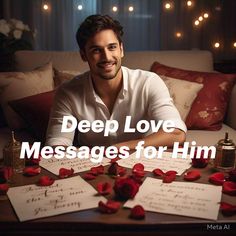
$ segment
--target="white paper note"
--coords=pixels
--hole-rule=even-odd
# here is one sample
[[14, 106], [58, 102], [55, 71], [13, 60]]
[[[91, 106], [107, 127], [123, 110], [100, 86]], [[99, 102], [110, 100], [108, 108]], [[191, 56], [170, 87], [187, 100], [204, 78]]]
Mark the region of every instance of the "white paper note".
[[152, 171], [157, 168], [158, 168], [165, 172], [171, 170], [177, 171], [177, 175], [181, 175], [183, 173], [188, 169], [191, 167], [191, 160], [188, 154], [187, 159], [181, 158], [181, 154], [180, 154], [176, 157], [178, 158], [172, 158], [172, 153], [168, 152], [164, 152], [162, 155], [162, 158], [155, 158], [151, 159], [145, 158], [142, 154], [140, 158], [136, 158], [136, 152], [131, 155], [126, 159], [119, 160], [118, 163], [120, 165], [127, 168], [131, 168], [131, 170], [135, 163], [141, 163], [145, 166], [145, 171]]
[[94, 208], [98, 206], [99, 200], [106, 201], [105, 197], [96, 196], [97, 192], [92, 186], [85, 181], [79, 176], [76, 176], [71, 178], [60, 180], [55, 181], [53, 185], [45, 187], [42, 187], [34, 185], [30, 185], [10, 188], [7, 193], [7, 194], [20, 221], [24, 221], [34, 219], [51, 216], [57, 215], [59, 214], [77, 211]]
[[40, 166], [46, 169], [56, 175], [59, 175], [59, 172], [60, 168], [65, 168], [69, 169], [72, 168], [74, 169], [74, 173], [77, 173], [85, 171], [90, 170], [91, 167], [94, 167], [100, 165], [107, 165], [110, 163], [110, 159], [105, 158], [104, 157], [102, 162], [98, 164], [99, 163], [94, 163], [89, 159], [78, 159], [80, 158], [69, 159], [65, 158], [61, 159], [57, 159], [54, 157], [53, 157], [49, 159], [42, 159], [40, 162]]
[[138, 193], [133, 200], [130, 200], [125, 203], [124, 207], [132, 208], [134, 206], [138, 204], [142, 205], [146, 211], [150, 211], [155, 212], [171, 214], [186, 216], [199, 218], [215, 220], [217, 219], [219, 210], [222, 192], [222, 187], [205, 184], [182, 182], [163, 183], [162, 180], [147, 177], [144, 182], [141, 186]]

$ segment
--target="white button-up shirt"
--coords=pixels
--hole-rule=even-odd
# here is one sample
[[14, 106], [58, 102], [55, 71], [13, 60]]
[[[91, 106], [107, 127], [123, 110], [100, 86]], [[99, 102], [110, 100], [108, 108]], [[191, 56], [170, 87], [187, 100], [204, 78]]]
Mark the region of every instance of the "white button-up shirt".
[[80, 145], [92, 146], [99, 145], [97, 146], [109, 145], [130, 140], [139, 139], [152, 132], [148, 132], [145, 134], [137, 132], [133, 133], [125, 133], [124, 130], [126, 116], [131, 116], [131, 123], [130, 127], [135, 128], [138, 121], [143, 120], [154, 120], [158, 122], [160, 120], [171, 120], [175, 123], [174, 127], [182, 130], [186, 132], [186, 127], [179, 114], [170, 97], [168, 89], [160, 77], [154, 73], [141, 70], [132, 70], [122, 66], [123, 84], [115, 103], [111, 115], [108, 109], [99, 96], [95, 93], [89, 71], [76, 77], [70, 81], [60, 86], [56, 93], [48, 127], [47, 138], [47, 145], [53, 146], [60, 145], [70, 146], [73, 142], [75, 132], [65, 133], [61, 131], [63, 116], [74, 116], [78, 122], [82, 120], [87, 120], [91, 122], [95, 120], [102, 120], [104, 123], [108, 120], [117, 120], [119, 124], [119, 129], [115, 132], [111, 133], [106, 137], [104, 137], [104, 132], [96, 133], [91, 130], [85, 133], [78, 133], [78, 140]]

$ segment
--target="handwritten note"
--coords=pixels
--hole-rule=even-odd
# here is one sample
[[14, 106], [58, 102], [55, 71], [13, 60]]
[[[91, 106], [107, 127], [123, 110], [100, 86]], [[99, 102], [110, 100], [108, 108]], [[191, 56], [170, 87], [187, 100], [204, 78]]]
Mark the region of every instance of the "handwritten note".
[[142, 154], [140, 158], [136, 158], [136, 153], [134, 153], [127, 158], [128, 159], [123, 159], [118, 161], [119, 165], [120, 165], [127, 168], [131, 168], [137, 163], [142, 163], [144, 166], [146, 171], [152, 171], [157, 168], [161, 169], [165, 172], [171, 170], [175, 170], [177, 173], [177, 175], [181, 175], [183, 173], [189, 168], [191, 167], [191, 161], [189, 156], [188, 155], [186, 159], [180, 157], [182, 156], [180, 155], [176, 157], [178, 158], [172, 158], [172, 153], [168, 152], [164, 152], [162, 155], [162, 158], [158, 158], [148, 159], [143, 156]]
[[74, 173], [77, 173], [85, 171], [90, 170], [91, 167], [93, 167], [97, 166], [101, 164], [103, 165], [107, 165], [110, 163], [110, 159], [104, 158], [103, 157], [103, 161], [99, 164], [91, 162], [91, 160], [89, 159], [78, 159], [80, 158], [69, 159], [65, 158], [61, 159], [57, 159], [54, 157], [53, 157], [49, 159], [44, 159], [40, 161], [40, 166], [46, 169], [56, 175], [60, 174], [59, 173], [59, 169], [61, 168], [65, 168], [69, 169], [72, 168], [74, 169]]
[[105, 201], [106, 199], [100, 196], [96, 196], [96, 190], [79, 176], [61, 180], [56, 180], [52, 186], [42, 187], [34, 185], [30, 185], [10, 188], [7, 194], [20, 221], [24, 221], [66, 213], [71, 212], [94, 208], [97, 207], [100, 200]]
[[167, 184], [162, 182], [162, 180], [147, 177], [144, 182], [141, 186], [139, 191], [133, 200], [127, 201], [124, 206], [131, 208], [136, 205], [139, 204], [143, 206], [145, 210], [149, 211], [172, 214], [186, 216], [215, 220], [217, 219], [219, 208], [219, 203], [221, 200], [221, 193], [222, 187], [204, 184], [193, 183], [183, 182], [174, 182]]

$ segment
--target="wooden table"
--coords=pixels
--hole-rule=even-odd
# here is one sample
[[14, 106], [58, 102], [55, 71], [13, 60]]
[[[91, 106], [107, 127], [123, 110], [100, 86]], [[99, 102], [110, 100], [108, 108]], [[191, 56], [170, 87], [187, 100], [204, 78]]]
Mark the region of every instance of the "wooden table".
[[[7, 196], [0, 196], [0, 235], [36, 235], [81, 235], [77, 233], [82, 233], [88, 235], [144, 235], [144, 233], [150, 235], [178, 235], [199, 235], [199, 233], [209, 235], [214, 235], [221, 234], [232, 235], [236, 233], [236, 215], [227, 217], [220, 212], [219, 213], [217, 222], [213, 221], [187, 217], [174, 215], [146, 212], [146, 216], [144, 220], [134, 220], [129, 218], [130, 210], [121, 208], [116, 214], [109, 215], [100, 213], [95, 209], [76, 212], [45, 218], [24, 222], [19, 222], [12, 206]], [[21, 174], [16, 175], [11, 186], [18, 186], [36, 183], [40, 176], [45, 174], [54, 178], [56, 176], [43, 169], [40, 175], [34, 177], [26, 177]], [[114, 179], [109, 176], [104, 174], [88, 182], [94, 187], [98, 182], [103, 181], [114, 183]], [[200, 170], [203, 176], [194, 183], [208, 183], [208, 176], [212, 173], [212, 169], [208, 167]], [[236, 197], [222, 194], [222, 200], [232, 204], [236, 204]], [[179, 176], [175, 181], [183, 181], [183, 176]], [[108, 198], [114, 198], [114, 193], [108, 196]], [[148, 173], [147, 176], [153, 176], [152, 173]], [[79, 173], [82, 175], [85, 173]]]

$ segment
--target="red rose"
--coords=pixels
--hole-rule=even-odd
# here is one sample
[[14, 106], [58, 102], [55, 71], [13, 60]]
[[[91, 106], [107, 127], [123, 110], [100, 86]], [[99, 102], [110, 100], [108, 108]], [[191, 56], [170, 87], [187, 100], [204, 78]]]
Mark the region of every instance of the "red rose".
[[116, 194], [125, 199], [134, 198], [139, 189], [139, 185], [134, 179], [127, 177], [129, 178], [120, 178], [116, 179], [115, 183], [113, 188]]
[[112, 162], [109, 168], [108, 169], [108, 174], [118, 176], [118, 175], [121, 176], [125, 175], [126, 171], [126, 169], [120, 166], [119, 166], [117, 162]]
[[131, 210], [131, 212], [130, 217], [134, 219], [141, 219], [145, 218], [145, 212], [144, 208], [140, 205], [138, 205], [134, 206]]
[[3, 183], [7, 182], [11, 177], [13, 173], [13, 171], [12, 167], [1, 167], [0, 170], [0, 184]]

